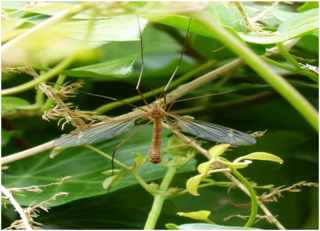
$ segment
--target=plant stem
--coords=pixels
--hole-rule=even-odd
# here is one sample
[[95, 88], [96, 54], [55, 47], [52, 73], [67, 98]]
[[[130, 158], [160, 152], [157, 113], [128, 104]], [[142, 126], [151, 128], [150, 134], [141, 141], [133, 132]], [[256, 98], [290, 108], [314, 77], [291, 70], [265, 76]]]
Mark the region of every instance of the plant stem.
[[248, 190], [250, 194], [251, 200], [251, 212], [250, 217], [246, 224], [245, 223], [244, 227], [251, 227], [254, 222], [257, 215], [258, 207], [258, 200], [257, 200], [255, 192], [253, 188], [249, 182], [235, 169], [232, 169], [232, 172], [237, 178], [241, 180], [241, 181], [245, 186]]
[[276, 43], [277, 46], [281, 54], [283, 54], [283, 57], [290, 63], [297, 68], [300, 69], [300, 66], [296, 59], [291, 56], [291, 55], [285, 47], [281, 41], [280, 43]]
[[193, 13], [189, 13], [189, 15], [199, 21], [207, 30], [213, 34], [220, 34], [217, 38], [242, 59], [254, 70], [270, 84], [298, 111], [309, 123], [317, 132], [318, 130], [318, 113], [316, 109], [293, 87], [284, 79], [274, 71], [265, 63], [261, 59], [261, 58], [240, 41], [232, 34], [214, 22], [214, 20], [205, 13], [201, 12], [195, 12]]
[[309, 71], [300, 69], [297, 70], [296, 68], [292, 67], [286, 65], [273, 60], [264, 56], [260, 56], [264, 61], [272, 65], [283, 69], [289, 71], [303, 75], [308, 77], [312, 80], [317, 83], [319, 82], [319, 78], [313, 73]]
[[148, 218], [145, 225], [144, 230], [153, 230], [159, 217], [164, 201], [166, 198], [166, 194], [170, 184], [173, 178], [176, 171], [176, 168], [174, 167], [169, 167], [167, 172], [160, 186], [160, 194], [156, 195], [150, 212], [149, 213]]
[[13, 206], [15, 209], [19, 214], [22, 220], [23, 225], [25, 230], [33, 230], [29, 222], [28, 216], [27, 218], [26, 213], [23, 209], [15, 199], [12, 195], [12, 193], [7, 189], [3, 186], [1, 184], [1, 191], [7, 198]]
[[[109, 155], [103, 152], [98, 149], [97, 149], [90, 145], [85, 145], [85, 147], [86, 147], [97, 153], [110, 160], [112, 160], [112, 157]], [[127, 169], [130, 167], [128, 166], [114, 158], [113, 159], [114, 163], [115, 163], [122, 167], [123, 168]]]

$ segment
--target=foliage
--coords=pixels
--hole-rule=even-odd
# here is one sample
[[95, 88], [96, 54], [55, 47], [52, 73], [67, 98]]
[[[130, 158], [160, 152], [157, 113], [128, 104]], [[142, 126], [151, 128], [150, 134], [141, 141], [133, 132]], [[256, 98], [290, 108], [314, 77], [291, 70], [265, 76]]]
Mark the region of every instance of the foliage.
[[[67, 192], [68, 196], [58, 198], [45, 205], [49, 209], [49, 214], [41, 212], [36, 221], [42, 223], [44, 229], [140, 229], [144, 227], [160, 229], [244, 229], [245, 221], [238, 218], [254, 218], [255, 210], [247, 211], [257, 205], [255, 193], [261, 201], [278, 202], [265, 204], [279, 222], [287, 229], [318, 229], [318, 190], [307, 186], [297, 193], [297, 187], [315, 185], [310, 183], [296, 183], [301, 181], [318, 182], [318, 118], [315, 109], [318, 104], [318, 78], [316, 68], [318, 61], [318, 5], [313, 2], [288, 4], [268, 3], [264, 5], [248, 2], [238, 2], [226, 4], [215, 2], [52, 2], [33, 6], [26, 2], [4, 1], [2, 5], [2, 107], [2, 157], [47, 143], [75, 129], [72, 125], [84, 126], [84, 122], [107, 120], [96, 112], [111, 117], [133, 112], [132, 108], [124, 104], [80, 92], [88, 92], [119, 99], [140, 106], [145, 105], [135, 90], [141, 68], [140, 37], [136, 15], [138, 15], [143, 37], [144, 69], [140, 90], [151, 104], [154, 99], [152, 89], [158, 96], [162, 92], [179, 61], [189, 21], [192, 16], [190, 32], [181, 65], [168, 89], [173, 99], [178, 94], [183, 99], [240, 89], [236, 92], [175, 103], [170, 112], [180, 115], [191, 115], [197, 119], [229, 127], [257, 136], [257, 145], [225, 149], [204, 156], [185, 146], [170, 153], [170, 148], [178, 146], [170, 139], [171, 133], [164, 129], [162, 133], [162, 151], [166, 160], [161, 164], [154, 165], [146, 161], [151, 143], [152, 125], [147, 126], [116, 151], [114, 171], [109, 159], [114, 148], [143, 125], [139, 124], [132, 130], [114, 138], [90, 146], [70, 148], [50, 154], [48, 148], [33, 156], [6, 163], [9, 169], [4, 171], [1, 184], [7, 188], [17, 188], [52, 184], [67, 176], [72, 176], [65, 184], [44, 188], [41, 194], [25, 192], [23, 197], [14, 196], [20, 205], [26, 207], [34, 201], [38, 204], [51, 198], [58, 192]], [[72, 91], [62, 96], [73, 115], [71, 120], [64, 118], [65, 128], [62, 133], [53, 118], [57, 117], [53, 99], [47, 99], [42, 91], [57, 96], [58, 88], [68, 87], [65, 82], [76, 83], [79, 78], [85, 81], [77, 95]], [[8, 203], [2, 213], [3, 229], [20, 217]], [[260, 220], [252, 227], [263, 229], [275, 229], [261, 209], [255, 214]], [[229, 174], [239, 179], [251, 193], [251, 199], [221, 172]], [[208, 151], [214, 144], [196, 139], [196, 146]], [[211, 169], [213, 162], [220, 165], [217, 171]], [[205, 73], [220, 73], [210, 79]], [[160, 212], [160, 216], [149, 214], [150, 210]], [[45, 111], [49, 121], [41, 119]], [[201, 217], [200, 221], [192, 220], [192, 216]], [[223, 222], [226, 217], [240, 216]], [[190, 89], [185, 85], [191, 81]], [[198, 82], [203, 76], [206, 81]]]

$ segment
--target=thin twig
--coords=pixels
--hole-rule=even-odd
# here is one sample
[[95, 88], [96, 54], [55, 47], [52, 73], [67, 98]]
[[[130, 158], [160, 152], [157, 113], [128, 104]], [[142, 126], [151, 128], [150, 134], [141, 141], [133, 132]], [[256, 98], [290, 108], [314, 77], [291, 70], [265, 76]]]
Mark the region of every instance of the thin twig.
[[29, 222], [29, 221], [22, 208], [14, 198], [10, 192], [5, 187], [1, 185], [1, 191], [8, 199], [14, 207], [19, 214], [22, 220], [24, 226], [26, 230], [33, 230], [30, 225]]

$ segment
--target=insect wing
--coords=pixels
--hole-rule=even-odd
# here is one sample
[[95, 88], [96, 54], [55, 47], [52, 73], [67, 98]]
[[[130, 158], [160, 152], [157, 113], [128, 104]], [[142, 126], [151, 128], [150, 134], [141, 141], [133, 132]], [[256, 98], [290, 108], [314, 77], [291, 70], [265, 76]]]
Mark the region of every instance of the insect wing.
[[178, 123], [178, 126], [186, 132], [201, 138], [208, 140], [217, 142], [226, 143], [233, 145], [239, 146], [252, 145], [256, 143], [255, 138], [247, 134], [233, 129], [218, 125], [200, 121], [189, 119], [182, 117], [170, 114], [170, 116], [176, 119]]
[[71, 133], [60, 138], [54, 141], [54, 146], [61, 147], [67, 147], [80, 146], [94, 143], [109, 139], [119, 135], [131, 129], [135, 125], [135, 120], [141, 116], [133, 118], [123, 120], [108, 122], [97, 126], [93, 126], [78, 132]]

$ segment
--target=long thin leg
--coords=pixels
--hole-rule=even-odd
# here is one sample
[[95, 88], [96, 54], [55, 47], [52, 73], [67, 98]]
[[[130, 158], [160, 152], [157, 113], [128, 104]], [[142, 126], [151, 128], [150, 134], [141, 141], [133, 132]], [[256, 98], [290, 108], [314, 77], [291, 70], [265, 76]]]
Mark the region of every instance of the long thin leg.
[[150, 109], [151, 107], [148, 103], [143, 95], [139, 89], [140, 84], [144, 68], [143, 50], [143, 43], [142, 39], [140, 23], [139, 20], [139, 16], [137, 16], [139, 31], [140, 40], [141, 56], [141, 68], [139, 77], [138, 82], [136, 88], [137, 91], [145, 103]]
[[171, 103], [168, 108], [167, 112], [169, 112], [174, 103], [185, 101], [191, 100], [199, 98], [207, 97], [217, 95], [226, 94], [224, 93], [229, 93], [237, 91], [238, 90], [231, 90], [229, 91], [218, 93], [207, 95], [201, 96], [190, 98], [178, 100], [171, 102]]
[[191, 17], [189, 23], [187, 31], [187, 33], [185, 38], [183, 47], [180, 57], [178, 64], [174, 72], [168, 82], [163, 92], [164, 104], [164, 109], [165, 111], [167, 107], [166, 100], [166, 95], [167, 89], [169, 86], [176, 73], [180, 66], [182, 59], [183, 55], [186, 45], [187, 40], [189, 33], [191, 23], [192, 19]]
[[135, 135], [149, 124], [153, 121], [151, 119], [149, 122], [144, 125], [132, 134], [118, 145], [114, 148], [111, 162], [112, 166], [112, 174], [113, 176], [114, 164], [114, 158], [116, 150], [126, 142], [132, 137]]
[[224, 94], [234, 92], [245, 89], [245, 88], [252, 87], [255, 85], [259, 84], [263, 82], [265, 81], [260, 82], [255, 84], [253, 84], [248, 86], [233, 90], [217, 93], [201, 96], [195, 97], [184, 99], [178, 100], [171, 102], [171, 103], [168, 108], [167, 112], [169, 112], [174, 103], [179, 102], [191, 100], [200, 98], [212, 96]]

